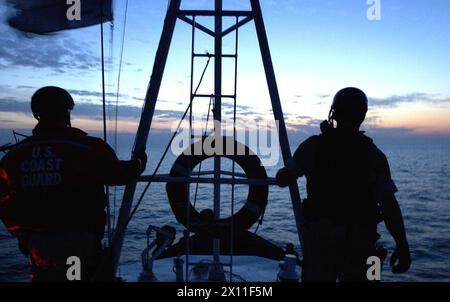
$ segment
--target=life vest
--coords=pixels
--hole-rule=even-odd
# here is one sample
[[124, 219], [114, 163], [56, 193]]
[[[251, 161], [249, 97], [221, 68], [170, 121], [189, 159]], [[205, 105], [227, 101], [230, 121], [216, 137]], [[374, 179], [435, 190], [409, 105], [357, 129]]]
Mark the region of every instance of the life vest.
[[334, 129], [317, 136], [317, 144], [312, 171], [307, 180], [307, 187], [308, 199], [305, 205], [305, 211], [309, 218], [326, 218], [337, 224], [356, 224], [372, 226], [376, 226], [380, 219], [379, 209], [373, 190], [369, 184], [369, 163], [368, 156], [371, 149], [375, 147], [372, 140], [361, 132], [353, 134], [347, 134], [339, 133]]
[[102, 238], [106, 219], [104, 211], [106, 200], [103, 184], [95, 181], [93, 157], [91, 154], [98, 146], [92, 143], [86, 133], [74, 128], [68, 128], [60, 131], [42, 133], [38, 131], [32, 136], [24, 140], [5, 155], [1, 162], [2, 172], [2, 178], [7, 180], [9, 193], [1, 197], [2, 203], [0, 210], [0, 216], [9, 231], [14, 235], [19, 236], [23, 233], [48, 230], [93, 232]]

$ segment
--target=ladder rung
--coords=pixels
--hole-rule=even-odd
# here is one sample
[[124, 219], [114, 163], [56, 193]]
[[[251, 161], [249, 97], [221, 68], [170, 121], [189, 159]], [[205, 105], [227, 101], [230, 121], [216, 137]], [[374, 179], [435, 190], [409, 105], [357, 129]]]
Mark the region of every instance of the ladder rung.
[[[213, 10], [179, 10], [178, 15], [191, 16], [215, 16], [216, 14], [217, 13]], [[248, 17], [253, 15], [253, 12], [248, 10], [222, 10], [221, 13], [222, 16], [226, 16], [228, 17], [232, 16], [237, 17]]]
[[[208, 54], [210, 53], [205, 54], [197, 53], [192, 53], [193, 57], [214, 57], [214, 54]], [[227, 58], [237, 58], [237, 55], [235, 54], [222, 54], [222, 57]]]
[[[215, 97], [215, 95], [213, 94], [194, 94], [193, 97], [199, 97], [206, 98]], [[232, 99], [236, 98], [236, 95], [221, 95], [221, 98], [232, 98]]]
[[207, 53], [205, 54], [197, 53], [193, 53], [193, 56], [196, 57], [214, 57], [214, 55], [212, 54]]
[[214, 97], [214, 95], [212, 94], [194, 94], [193, 97], [209, 98]]

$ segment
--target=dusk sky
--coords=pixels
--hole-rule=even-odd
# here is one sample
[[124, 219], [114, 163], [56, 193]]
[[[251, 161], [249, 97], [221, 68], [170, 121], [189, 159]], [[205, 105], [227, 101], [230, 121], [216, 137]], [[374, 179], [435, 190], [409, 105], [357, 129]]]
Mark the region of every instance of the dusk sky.
[[[414, 135], [450, 135], [450, 0], [381, 0], [381, 20], [370, 21], [367, 17], [368, 4], [363, 0], [318, 1], [314, 0], [261, 0], [261, 4], [285, 116], [290, 130], [306, 133], [316, 133], [318, 122], [326, 118], [334, 93], [345, 86], [355, 86], [364, 90], [369, 97], [369, 112], [364, 128], [385, 135], [395, 134]], [[29, 109], [30, 96], [41, 86], [54, 85], [69, 89], [77, 104], [73, 112], [73, 125], [88, 130], [101, 130], [100, 25], [43, 36], [27, 36], [7, 26], [6, 17], [13, 12], [0, 0], [2, 21], [0, 28], [0, 129], [31, 129], [35, 123]], [[119, 101], [119, 131], [134, 133], [139, 120], [141, 107], [150, 76], [167, 6], [167, 0], [129, 0]], [[169, 129], [189, 103], [190, 46], [190, 26], [178, 20], [157, 107], [155, 128]], [[238, 120], [245, 121], [271, 118], [269, 97], [253, 22], [240, 29], [238, 80]], [[107, 67], [108, 112], [113, 113], [117, 86], [117, 75], [122, 33], [124, 29], [125, 0], [117, 0], [115, 4], [115, 19], [113, 32], [109, 23], [105, 25], [105, 39]], [[203, 9], [212, 7], [212, 0], [183, 0], [184, 8]], [[213, 52], [213, 43], [198, 31], [197, 52]], [[224, 62], [224, 93], [231, 92], [232, 65]], [[225, 9], [249, 9], [248, 0], [224, 0]], [[199, 92], [209, 94], [213, 91], [211, 78], [203, 83]], [[198, 82], [199, 75], [206, 61], [199, 59], [196, 63], [194, 82]], [[206, 113], [207, 101], [201, 99], [195, 103], [197, 113]], [[233, 52], [234, 34], [224, 42], [225, 52]], [[204, 17], [197, 20], [211, 28], [213, 23]], [[206, 76], [212, 76], [213, 66], [212, 61]], [[224, 21], [226, 25], [232, 24], [234, 19]], [[114, 127], [110, 119], [109, 128]]]

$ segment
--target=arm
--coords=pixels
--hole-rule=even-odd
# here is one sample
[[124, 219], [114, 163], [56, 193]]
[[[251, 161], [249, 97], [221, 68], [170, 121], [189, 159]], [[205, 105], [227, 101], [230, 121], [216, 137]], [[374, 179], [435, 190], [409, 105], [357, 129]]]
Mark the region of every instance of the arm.
[[396, 247], [391, 257], [390, 263], [393, 273], [404, 273], [409, 269], [411, 262], [409, 247], [407, 239], [402, 215], [401, 210], [394, 194], [390, 193], [380, 199], [380, 203], [383, 219], [388, 230], [396, 242]]
[[311, 166], [311, 164], [313, 161], [314, 154], [317, 138], [316, 136], [312, 136], [302, 143], [297, 149], [291, 159], [287, 162], [285, 167], [282, 168], [277, 172], [276, 177], [277, 182], [280, 187], [286, 187], [295, 182], [297, 178], [302, 176], [306, 174]]
[[97, 149], [101, 152], [96, 155], [97, 160], [97, 164], [95, 168], [97, 170], [96, 177], [98, 181], [106, 185], [124, 185], [138, 178], [145, 169], [147, 161], [147, 156], [144, 149], [140, 150], [135, 153], [134, 159], [126, 161], [118, 159], [114, 151], [111, 147], [101, 141], [97, 142], [102, 145]]
[[124, 185], [137, 178], [143, 173], [146, 167], [147, 160], [147, 156], [144, 149], [143, 149], [136, 152], [134, 159], [127, 161], [118, 160], [116, 167], [116, 171], [112, 172], [108, 180], [107, 185]]
[[104, 180], [104, 184], [113, 186], [118, 185], [124, 185], [139, 177], [142, 170], [140, 162], [136, 160], [131, 160], [125, 161], [119, 160], [115, 165], [111, 165], [110, 170], [110, 174], [106, 176], [106, 179]]
[[391, 257], [390, 264], [394, 273], [401, 273], [405, 272], [409, 269], [411, 262], [409, 247], [406, 235], [402, 214], [398, 203], [395, 196], [397, 188], [392, 180], [389, 165], [386, 157], [377, 147], [371, 155], [374, 156], [371, 160], [374, 164], [374, 168], [377, 176], [376, 179], [375, 191], [380, 205], [382, 217], [389, 232], [396, 242], [396, 247]]
[[296, 181], [297, 177], [298, 177], [294, 170], [293, 170], [288, 167], [290, 165], [286, 165], [288, 166], [282, 168], [277, 172], [276, 176], [277, 184], [281, 187], [286, 187], [288, 186], [295, 181]]

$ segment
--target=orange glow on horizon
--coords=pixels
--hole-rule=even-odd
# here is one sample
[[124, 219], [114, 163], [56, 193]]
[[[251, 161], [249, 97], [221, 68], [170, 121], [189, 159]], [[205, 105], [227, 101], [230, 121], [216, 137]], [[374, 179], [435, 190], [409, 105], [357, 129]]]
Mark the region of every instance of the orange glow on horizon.
[[433, 107], [422, 104], [414, 104], [404, 108], [398, 108], [380, 111], [379, 110], [380, 118], [379, 126], [386, 128], [410, 128], [414, 130], [414, 133], [421, 134], [450, 134], [450, 108], [441, 107], [435, 106]]
[[[405, 108], [395, 108], [380, 110], [376, 112], [372, 112], [374, 119], [367, 122], [366, 126], [370, 128], [408, 128], [413, 130], [413, 134], [418, 134], [422, 135], [433, 134], [450, 135], [450, 108], [440, 107], [432, 107], [419, 104]], [[0, 112], [0, 128], [13, 130], [16, 129], [33, 129], [36, 124], [36, 120], [29, 114], [10, 112]], [[91, 119], [87, 117], [76, 117], [72, 118], [72, 126], [79, 128], [87, 132], [95, 131], [100, 133], [103, 129], [103, 121], [96, 119]], [[139, 120], [122, 119], [118, 119], [118, 132], [123, 133], [135, 134], [138, 126]], [[152, 130], [161, 131], [170, 131], [174, 125], [178, 123], [178, 120], [172, 118], [164, 120], [155, 118], [152, 124]], [[286, 119], [286, 125], [289, 131], [300, 131], [294, 126], [299, 125], [306, 125], [306, 121], [289, 119]], [[114, 124], [107, 121], [108, 132], [112, 131]], [[270, 120], [268, 116], [264, 118]], [[209, 126], [212, 127], [211, 120]]]

